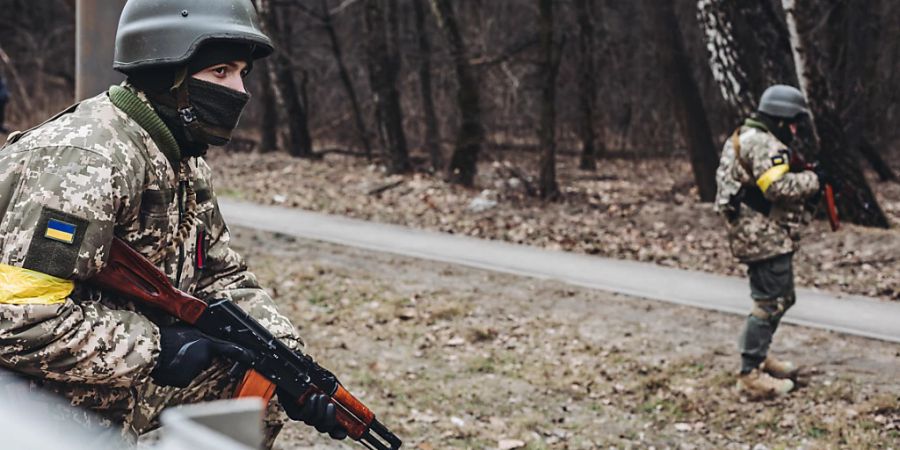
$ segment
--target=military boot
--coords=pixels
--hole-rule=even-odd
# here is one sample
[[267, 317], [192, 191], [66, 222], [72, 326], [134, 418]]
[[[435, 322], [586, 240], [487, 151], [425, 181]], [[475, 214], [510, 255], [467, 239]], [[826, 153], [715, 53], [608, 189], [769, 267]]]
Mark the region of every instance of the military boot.
[[783, 379], [794, 379], [798, 376], [799, 369], [796, 365], [789, 361], [785, 361], [779, 360], [771, 356], [767, 356], [761, 367], [763, 371], [776, 378]]
[[738, 389], [753, 399], [764, 399], [773, 398], [785, 395], [793, 389], [794, 385], [793, 381], [786, 379], [781, 379], [775, 378], [758, 369], [755, 369], [749, 373], [739, 375], [737, 383]]

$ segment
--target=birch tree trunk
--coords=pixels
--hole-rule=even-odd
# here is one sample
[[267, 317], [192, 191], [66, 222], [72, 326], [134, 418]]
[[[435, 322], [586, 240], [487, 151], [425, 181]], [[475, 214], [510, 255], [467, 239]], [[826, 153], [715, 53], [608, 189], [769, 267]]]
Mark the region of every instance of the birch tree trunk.
[[724, 98], [734, 109], [734, 121], [740, 120], [755, 112], [758, 100], [765, 89], [772, 84], [796, 84], [787, 31], [770, 1], [699, 0], [697, 15], [706, 39], [710, 68]]
[[818, 159], [823, 168], [842, 182], [844, 188], [837, 207], [843, 219], [862, 225], [888, 228], [889, 224], [860, 168], [860, 155], [849, 147], [837, 109], [835, 98], [832, 93], [824, 64], [828, 59], [822, 50], [810, 36], [822, 22], [821, 12], [827, 10], [820, 2], [813, 0], [782, 0], [791, 40], [791, 47], [799, 83], [808, 101], [814, 130], [813, 134], [818, 151]]

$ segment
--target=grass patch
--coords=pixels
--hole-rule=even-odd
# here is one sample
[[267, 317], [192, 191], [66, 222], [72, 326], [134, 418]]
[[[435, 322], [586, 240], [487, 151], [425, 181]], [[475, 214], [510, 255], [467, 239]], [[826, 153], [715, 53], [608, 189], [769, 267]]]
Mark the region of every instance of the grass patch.
[[815, 426], [808, 429], [806, 433], [808, 437], [815, 439], [822, 439], [828, 436], [829, 433], [827, 429]]
[[467, 369], [469, 372], [480, 373], [496, 373], [497, 368], [495, 364], [495, 360], [490, 357], [478, 357], [468, 362]]

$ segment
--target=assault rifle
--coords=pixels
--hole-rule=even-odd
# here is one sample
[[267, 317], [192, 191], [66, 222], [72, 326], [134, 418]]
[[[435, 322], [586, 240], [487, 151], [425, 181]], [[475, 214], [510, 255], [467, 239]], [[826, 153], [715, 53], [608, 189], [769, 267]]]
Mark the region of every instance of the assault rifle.
[[209, 304], [172, 286], [167, 277], [145, 258], [118, 238], [113, 238], [107, 266], [91, 280], [95, 285], [160, 309], [213, 337], [239, 345], [255, 355], [235, 396], [259, 396], [269, 400], [276, 387], [292, 395], [301, 405], [313, 394], [327, 394], [336, 407], [336, 419], [351, 438], [373, 450], [398, 450], [402, 444], [401, 440], [376, 419], [374, 413], [345, 389], [333, 374], [319, 365], [309, 356], [293, 350], [276, 338], [257, 321], [229, 300], [217, 300]]

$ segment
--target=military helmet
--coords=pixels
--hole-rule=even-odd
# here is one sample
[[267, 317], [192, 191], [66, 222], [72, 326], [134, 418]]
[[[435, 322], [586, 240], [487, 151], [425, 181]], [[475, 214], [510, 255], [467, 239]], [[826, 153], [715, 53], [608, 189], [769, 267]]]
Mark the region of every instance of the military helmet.
[[788, 85], [778, 85], [771, 86], [765, 90], [760, 99], [758, 107], [758, 111], [774, 117], [786, 119], [795, 119], [800, 115], [808, 114], [809, 113], [804, 95], [799, 89]]
[[214, 41], [231, 41], [244, 44], [250, 44], [253, 48], [252, 55], [254, 59], [265, 57], [273, 52], [272, 41], [261, 31], [255, 7], [249, 0], [130, 0], [125, 5], [119, 21], [115, 42], [114, 69], [126, 73], [147, 68], [166, 66], [175, 66], [186, 63], [202, 44]]

